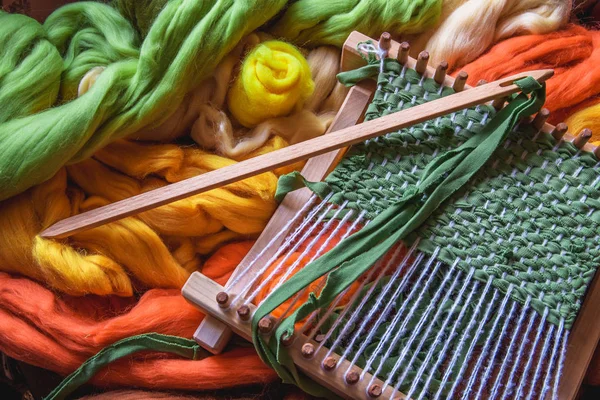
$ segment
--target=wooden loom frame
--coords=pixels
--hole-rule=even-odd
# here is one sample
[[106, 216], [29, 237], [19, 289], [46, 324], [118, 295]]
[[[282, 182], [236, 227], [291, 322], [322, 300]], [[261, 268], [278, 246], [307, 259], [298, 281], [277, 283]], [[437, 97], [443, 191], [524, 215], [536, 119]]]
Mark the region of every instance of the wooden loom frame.
[[[206, 350], [217, 353], [223, 349], [234, 332], [251, 341], [251, 327], [249, 321], [242, 321], [233, 309], [222, 308], [217, 304], [216, 297], [224, 288], [195, 271], [182, 290], [184, 297], [207, 314], [193, 336]], [[559, 399], [575, 399], [600, 335], [600, 309], [593, 306], [600, 303], [600, 279], [597, 273], [590, 285], [577, 319], [571, 331], [559, 394]], [[326, 366], [319, 367], [305, 356], [311, 345], [316, 349], [317, 343], [294, 339], [290, 346], [290, 354], [299, 368], [318, 382], [330, 388], [343, 397], [366, 398], [371, 374], [367, 374], [354, 385], [347, 384], [342, 375], [349, 363], [346, 359], [336, 368], [328, 370]], [[242, 261], [240, 266], [257, 257], [259, 253], [308, 200], [312, 193], [306, 188], [287, 195], [250, 251]], [[448, 86], [453, 86], [458, 92], [465, 88], [466, 74], [459, 74], [456, 79], [445, 75], [446, 65], [441, 64], [437, 69], [427, 65], [428, 55], [423, 51], [416, 60], [408, 56], [408, 46], [390, 40], [388, 35], [389, 57], [398, 58], [400, 62]], [[351, 88], [340, 110], [328, 132], [339, 130], [359, 123], [369, 103], [375, 88], [373, 83], [362, 83]], [[566, 133], [566, 126], [553, 126], [545, 122], [549, 112], [543, 110], [534, 121], [535, 126], [561, 140], [572, 142], [581, 149], [600, 155], [599, 147], [586, 143], [590, 136], [590, 131], [582, 131], [577, 137]], [[307, 180], [321, 181], [333, 168], [343, 155], [343, 149], [309, 159], [302, 171]], [[345, 71], [361, 67], [365, 62], [357, 50], [358, 43], [372, 39], [358, 32], [352, 32], [344, 44], [341, 61], [341, 69]], [[251, 281], [257, 272], [250, 270], [240, 277], [242, 267], [238, 266], [231, 276], [231, 280], [238, 278], [241, 284]], [[259, 267], [272, 256], [277, 246], [272, 246], [265, 251], [255, 266]], [[388, 386], [382, 395], [392, 395], [392, 390]], [[281, 243], [288, 232], [284, 232], [276, 244]], [[375, 378], [374, 383], [383, 387], [382, 382]], [[250, 305], [250, 316], [256, 307]], [[327, 349], [321, 347], [320, 351], [324, 355]], [[401, 399], [405, 396], [398, 394], [396, 398]], [[303, 348], [309, 342], [309, 348]]]

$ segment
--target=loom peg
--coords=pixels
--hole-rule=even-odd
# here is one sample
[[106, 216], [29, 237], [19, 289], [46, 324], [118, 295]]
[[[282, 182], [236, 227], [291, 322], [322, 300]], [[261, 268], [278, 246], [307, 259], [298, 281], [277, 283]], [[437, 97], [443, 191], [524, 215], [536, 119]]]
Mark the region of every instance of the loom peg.
[[383, 32], [380, 37], [379, 41], [379, 45], [380, 51], [381, 49], [383, 53], [382, 58], [388, 57], [387, 56], [391, 47], [391, 36], [389, 32]]
[[221, 308], [225, 308], [228, 306], [229, 300], [229, 295], [225, 292], [219, 292], [216, 296], [216, 301]]
[[285, 332], [281, 337], [281, 342], [285, 347], [289, 347], [294, 341], [295, 340], [295, 336], [294, 334], [288, 335]]
[[354, 385], [358, 382], [360, 378], [360, 374], [356, 371], [351, 371], [346, 374], [345, 379], [346, 383], [350, 385]]
[[453, 88], [455, 92], [460, 92], [464, 90], [465, 85], [468, 78], [468, 73], [464, 71], [460, 71], [457, 75], [453, 85]]
[[301, 353], [304, 358], [312, 358], [315, 352], [315, 349], [313, 344], [309, 343], [305, 343], [302, 347], [301, 349]]
[[498, 110], [502, 109], [504, 105], [507, 100], [507, 97], [501, 97], [492, 101], [491, 105], [495, 108], [494, 109]]
[[542, 108], [537, 114], [534, 118], [532, 124], [538, 131], [542, 129], [550, 114], [550, 111], [546, 108]]
[[259, 330], [261, 334], [266, 335], [270, 334], [275, 324], [274, 320], [271, 316], [267, 316], [263, 318], [258, 322], [258, 330]]
[[246, 305], [242, 305], [237, 309], [237, 313], [239, 317], [242, 321], [247, 321], [249, 320], [251, 315], [251, 311], [249, 307]]
[[331, 356], [329, 356], [325, 358], [322, 363], [323, 369], [326, 371], [331, 371], [335, 368], [337, 364], [337, 360], [333, 357]]
[[595, 156], [599, 159], [600, 159], [600, 145], [596, 145], [595, 147], [594, 145], [594, 149], [593, 152]]
[[592, 136], [592, 132], [589, 128], [584, 128], [572, 141], [573, 145], [580, 149], [587, 143]]
[[415, 68], [416, 72], [420, 74], [420, 75], [424, 75], [427, 69], [427, 65], [430, 57], [428, 52], [427, 51], [423, 51], [418, 54], [417, 62]]
[[372, 384], [368, 389], [367, 394], [368, 392], [369, 397], [374, 398], [380, 397], [382, 393], [382, 387], [378, 384]]
[[555, 126], [551, 133], [555, 140], [560, 141], [568, 130], [568, 126], [564, 123], [561, 122]]
[[407, 42], [401, 42], [400, 47], [398, 52], [397, 59], [400, 64], [404, 65], [407, 63], [409, 55], [410, 47], [409, 43]]
[[436, 83], [441, 84], [443, 83], [445, 78], [448, 67], [448, 63], [445, 61], [441, 61], [439, 65], [437, 67], [433, 78]]
[[325, 335], [319, 333], [319, 334], [316, 335], [314, 339], [317, 343], [321, 343], [324, 340], [325, 336]]

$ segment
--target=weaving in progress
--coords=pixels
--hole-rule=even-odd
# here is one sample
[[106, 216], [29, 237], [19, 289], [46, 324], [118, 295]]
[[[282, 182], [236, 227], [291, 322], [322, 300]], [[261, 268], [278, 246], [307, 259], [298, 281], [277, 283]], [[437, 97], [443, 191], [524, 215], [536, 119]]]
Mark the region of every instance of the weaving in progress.
[[[285, 381], [294, 382], [314, 395], [327, 396], [328, 392], [300, 375], [296, 367], [341, 396], [356, 398], [534, 398], [558, 397], [568, 337], [596, 268], [600, 247], [598, 240], [598, 159], [592, 152], [580, 150], [590, 136], [586, 131], [572, 142], [564, 140], [565, 127], [548, 128], [543, 124], [549, 113], [542, 109], [545, 87], [529, 77], [518, 82], [524, 93], [493, 105], [482, 104], [354, 145], [322, 184], [309, 183], [296, 173], [280, 179], [280, 189], [293, 190], [305, 183], [315, 194], [278, 230], [279, 234], [238, 267], [241, 271], [222, 289], [206, 283], [206, 278], [194, 273], [183, 290], [184, 296], [210, 314], [214, 314], [248, 338], [250, 334], [263, 359], [274, 367]], [[358, 48], [369, 49], [370, 65], [341, 74], [340, 80], [351, 83], [370, 77], [378, 83], [364, 117], [366, 122], [443, 97], [463, 88], [445, 86], [442, 64], [433, 75], [426, 73], [426, 52], [412, 66], [401, 49], [397, 59], [386, 58], [388, 45], [378, 47], [360, 42]]]
[[493, 399], [588, 400], [600, 398], [600, 67], [600, 0], [0, 0], [0, 399], [5, 400], [299, 400], [338, 399], [442, 400]]

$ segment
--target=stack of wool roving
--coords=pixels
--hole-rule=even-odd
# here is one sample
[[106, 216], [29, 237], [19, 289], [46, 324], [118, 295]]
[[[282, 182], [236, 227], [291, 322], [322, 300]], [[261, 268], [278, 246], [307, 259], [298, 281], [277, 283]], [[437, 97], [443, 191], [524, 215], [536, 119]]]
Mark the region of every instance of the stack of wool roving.
[[[66, 375], [103, 348], [128, 337], [152, 332], [189, 338], [203, 316], [180, 297], [179, 289], [191, 272], [198, 270], [223, 284], [267, 222], [277, 203], [273, 200], [278, 176], [291, 169], [277, 170], [61, 240], [40, 239], [38, 232], [60, 219], [323, 134], [347, 93], [336, 81], [341, 44], [353, 29], [375, 37], [387, 30], [398, 40], [410, 39], [414, 52], [427, 48], [436, 60], [447, 59], [454, 71], [464, 66], [473, 80], [498, 78], [521, 70], [554, 67], [558, 74], [548, 82], [548, 100], [555, 121], [566, 118], [573, 128], [596, 126], [600, 74], [595, 66], [600, 38], [595, 30], [568, 23], [572, 7], [571, 1], [513, 0], [424, 0], [399, 2], [391, 8], [386, 0], [354, 0], [345, 2], [265, 0], [255, 1], [119, 0], [112, 3], [78, 2], [58, 9], [41, 24], [23, 15], [0, 13], [0, 280], [0, 351], [15, 359]], [[96, 375], [92, 382], [105, 390], [123, 388], [209, 390], [274, 381], [277, 376], [262, 364], [251, 348], [234, 346], [220, 356], [199, 355], [195, 361], [158, 353], [128, 356]], [[281, 79], [275, 71], [284, 68], [290, 72]]]

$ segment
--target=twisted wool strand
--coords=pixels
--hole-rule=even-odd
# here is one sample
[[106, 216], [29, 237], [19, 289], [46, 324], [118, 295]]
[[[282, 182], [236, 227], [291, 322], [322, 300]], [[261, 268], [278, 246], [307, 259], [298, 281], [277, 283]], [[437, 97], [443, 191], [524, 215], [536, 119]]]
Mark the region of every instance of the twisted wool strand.
[[[138, 38], [130, 23], [113, 8], [105, 4], [93, 2], [78, 2], [60, 8], [50, 15], [44, 24], [43, 30], [52, 46], [46, 46], [49, 50], [32, 53], [36, 42], [47, 43], [34, 34], [26, 44], [18, 44], [22, 54], [18, 57], [2, 57], [1, 65], [26, 60], [30, 69], [22, 74], [39, 83], [40, 77], [32, 74], [30, 70], [42, 62], [50, 69], [63, 70], [60, 90], [64, 103], [37, 113], [0, 122], [0, 199], [8, 198], [52, 177], [66, 162], [73, 163], [89, 158], [93, 153], [110, 142], [130, 135], [145, 127], [159, 125], [178, 108], [188, 91], [195, 88], [212, 73], [220, 60], [247, 34], [262, 25], [285, 4], [285, 0], [199, 2], [192, 0], [176, 0], [168, 2], [157, 17], [143, 42], [138, 46]], [[75, 98], [80, 80], [94, 66], [106, 66], [97, 81], [85, 95]], [[32, 95], [19, 86], [10, 92], [12, 98]], [[13, 28], [8, 24], [0, 24], [0, 36], [4, 38]], [[58, 100], [51, 91], [45, 91], [38, 96], [50, 96], [50, 105]], [[7, 46], [0, 49], [3, 54], [15, 51], [11, 40]], [[27, 31], [39, 28], [32, 22], [22, 28]], [[47, 54], [59, 51], [62, 57], [50, 59]], [[211, 54], [207, 58], [198, 54]], [[3, 16], [12, 19], [13, 15]]]

